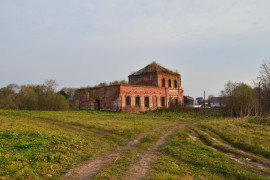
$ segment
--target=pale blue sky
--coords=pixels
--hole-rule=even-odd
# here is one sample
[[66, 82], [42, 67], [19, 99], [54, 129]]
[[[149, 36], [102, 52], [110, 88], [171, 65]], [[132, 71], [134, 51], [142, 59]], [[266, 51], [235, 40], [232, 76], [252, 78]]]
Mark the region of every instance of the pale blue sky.
[[211, 94], [218, 95], [220, 91], [228, 80], [245, 82], [251, 84], [256, 77], [263, 59], [270, 56], [270, 0], [228, 0], [224, 1], [210, 0], [100, 0], [93, 1], [87, 0], [0, 0], [0, 88], [10, 83], [25, 84], [41, 84], [46, 79], [56, 79], [60, 87], [78, 87], [97, 84], [100, 82], [126, 79], [131, 72], [139, 69], [154, 61], [172, 70], [178, 69], [182, 77], [182, 84], [186, 95], [197, 96], [202, 96], [205, 89], [207, 95]]

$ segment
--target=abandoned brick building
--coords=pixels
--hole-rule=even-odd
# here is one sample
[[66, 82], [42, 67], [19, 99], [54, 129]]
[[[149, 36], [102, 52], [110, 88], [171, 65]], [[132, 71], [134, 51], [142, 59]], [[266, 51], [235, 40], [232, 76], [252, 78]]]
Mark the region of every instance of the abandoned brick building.
[[87, 88], [79, 89], [77, 94], [78, 104], [78, 109], [101, 110], [106, 110], [130, 113], [144, 112], [145, 111], [154, 110], [162, 107], [167, 108], [173, 105], [183, 105], [183, 91], [181, 87], [181, 78], [180, 74], [165, 68], [154, 62], [142, 69], [128, 76], [129, 80], [127, 85], [116, 85], [101, 87]]

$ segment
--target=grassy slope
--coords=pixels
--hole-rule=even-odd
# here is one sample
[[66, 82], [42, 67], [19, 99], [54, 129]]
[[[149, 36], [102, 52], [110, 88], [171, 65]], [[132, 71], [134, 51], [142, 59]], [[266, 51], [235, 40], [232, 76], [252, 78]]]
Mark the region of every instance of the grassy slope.
[[228, 119], [212, 121], [202, 122], [200, 125], [201, 129], [206, 131], [210, 131], [212, 132], [233, 145], [245, 151], [268, 158], [270, 160], [270, 128], [269, 124], [261, 124], [251, 123], [245, 118], [241, 119]]
[[112, 151], [118, 147], [125, 145], [128, 141], [135, 138], [138, 134], [149, 131], [160, 125], [173, 122], [177, 118], [168, 114], [164, 115], [159, 114], [158, 116], [151, 114], [123, 114], [108, 112], [82, 111], [62, 112], [26, 111], [12, 111], [0, 110], [0, 178], [18, 178], [27, 179], [25, 178], [37, 179], [41, 178], [46, 179], [56, 178], [82, 161], [90, 158], [104, 155]]
[[188, 133], [189, 134], [188, 130], [179, 130], [178, 133], [171, 137], [165, 145], [161, 148], [159, 157], [154, 164], [150, 175], [150, 179], [179, 179], [180, 176], [183, 179], [265, 179], [261, 176], [259, 174], [253, 173], [247, 170], [246, 166], [237, 163], [225, 157], [225, 156], [211, 148], [205, 146], [199, 141], [195, 141], [188, 137]]

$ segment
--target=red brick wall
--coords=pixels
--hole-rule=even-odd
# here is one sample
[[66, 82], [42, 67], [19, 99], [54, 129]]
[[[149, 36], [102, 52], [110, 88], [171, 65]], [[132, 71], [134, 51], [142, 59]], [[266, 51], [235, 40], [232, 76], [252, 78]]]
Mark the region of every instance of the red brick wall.
[[161, 87], [162, 87], [162, 81], [163, 77], [165, 80], [165, 87], [169, 88], [168, 81], [170, 78], [171, 82], [171, 88], [174, 89], [175, 89], [174, 84], [174, 80], [178, 81], [177, 82], [177, 89], [180, 88], [181, 90], [181, 77], [180, 75], [176, 75], [163, 73], [158, 73], [157, 76], [158, 82], [158, 86]]
[[129, 84], [131, 85], [135, 85], [152, 86], [158, 86], [157, 73], [144, 73], [146, 74], [138, 75], [133, 75], [129, 76]]
[[[179, 75], [173, 74], [159, 73], [157, 74], [158, 78], [158, 86], [161, 87], [162, 87], [162, 80], [165, 79], [165, 86], [167, 89], [167, 93], [169, 104], [170, 102], [174, 103], [176, 98], [177, 100], [178, 98], [178, 103], [179, 105], [183, 105], [183, 91], [181, 85], [181, 76]], [[171, 88], [169, 88], [169, 78], [171, 81]], [[174, 84], [175, 79], [177, 82], [177, 86], [175, 89], [175, 82]]]
[[78, 100], [77, 107], [79, 109], [90, 109], [90, 103], [89, 99], [90, 101], [89, 94], [89, 89], [79, 89], [77, 93], [77, 102]]
[[[165, 97], [166, 100], [166, 89], [164, 88], [157, 87], [141, 86], [137, 86], [121, 85], [120, 89], [121, 101], [121, 111], [123, 112], [130, 113], [134, 113], [152, 110], [156, 109], [157, 107], [161, 107], [161, 97]], [[140, 106], [136, 108], [135, 101], [136, 97], [140, 97]], [[126, 104], [126, 99], [127, 95], [131, 97], [131, 103], [128, 107]], [[149, 97], [149, 107], [145, 107], [145, 97]]]
[[[119, 111], [129, 113], [134, 113], [152, 110], [156, 109], [161, 107], [161, 97], [165, 97], [165, 107], [169, 107], [169, 103], [175, 103], [175, 99], [177, 99], [179, 105], [183, 105], [183, 91], [181, 87], [181, 79], [180, 75], [176, 75], [161, 73], [148, 73], [143, 75], [135, 76], [129, 76], [129, 83], [132, 85], [124, 85], [110, 86], [99, 88], [82, 89], [78, 91], [78, 109], [96, 109], [96, 105], [95, 101], [99, 99], [100, 105], [100, 110], [104, 110]], [[131, 100], [131, 105], [126, 105], [126, 96], [130, 96]], [[140, 97], [140, 106], [136, 106], [135, 101], [136, 97]], [[145, 97], [149, 97], [149, 107], [145, 107]], [[162, 85], [162, 79], [165, 79], [165, 89]], [[168, 80], [171, 79], [171, 88], [168, 87]], [[178, 81], [176, 89], [174, 85], [174, 80]]]
[[93, 110], [97, 108], [96, 107], [95, 101], [98, 100], [99, 100], [100, 104], [100, 110], [107, 110], [116, 111], [120, 111], [120, 86], [118, 85], [116, 86], [108, 86], [100, 88], [92, 88], [80, 90], [78, 92], [78, 109], [89, 109]]

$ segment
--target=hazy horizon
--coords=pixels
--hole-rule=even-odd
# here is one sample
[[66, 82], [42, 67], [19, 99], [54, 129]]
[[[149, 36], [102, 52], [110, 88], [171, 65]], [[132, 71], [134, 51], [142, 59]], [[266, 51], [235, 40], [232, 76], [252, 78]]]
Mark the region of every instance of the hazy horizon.
[[252, 81], [256, 79], [260, 66], [265, 58], [269, 57], [270, 27], [270, 1], [264, 0], [232, 0], [224, 1], [204, 0], [200, 1], [196, 0], [185, 1], [181, 0], [156, 1], [130, 0], [125, 1], [115, 0], [108, 1], [98, 0], [93, 1], [81, 0], [76, 1], [70, 0], [44, 1], [24, 0], [0, 1], [0, 88], [12, 83], [20, 84], [42, 84], [45, 79], [56, 79], [60, 87], [79, 87], [117, 80], [127, 80], [127, 76], [154, 61], [171, 70], [178, 70], [182, 77], [182, 84], [184, 91], [184, 95], [195, 97], [203, 96], [204, 89], [207, 96], [211, 94], [218, 96], [227, 81], [242, 82], [252, 85]]

